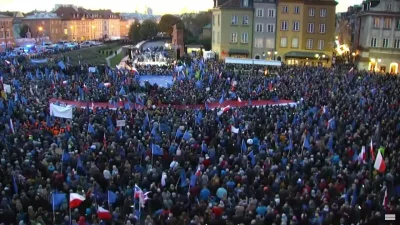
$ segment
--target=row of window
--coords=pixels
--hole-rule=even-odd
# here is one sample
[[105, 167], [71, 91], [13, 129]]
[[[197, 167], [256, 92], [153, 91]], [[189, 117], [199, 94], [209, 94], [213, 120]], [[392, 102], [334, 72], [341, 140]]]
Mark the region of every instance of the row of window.
[[[243, 15], [242, 18], [241, 24], [244, 25], [248, 25], [249, 23], [249, 16], [247, 15]], [[237, 15], [233, 15], [232, 18], [231, 26], [232, 25], [238, 25], [238, 17]]]
[[[299, 48], [299, 38], [295, 38], [295, 37], [291, 39], [291, 43], [290, 47], [293, 48]], [[288, 47], [288, 38], [286, 37], [281, 37], [280, 42], [280, 47], [284, 48]], [[313, 48], [314, 50], [314, 40], [312, 39], [307, 39], [306, 42], [306, 49], [312, 50]], [[320, 50], [324, 50], [325, 45], [324, 40], [318, 40], [317, 43], [317, 49]]]
[[8, 30], [4, 30], [6, 31], [0, 31], [0, 39], [9, 38], [10, 36], [10, 31]]
[[[239, 42], [244, 43], [248, 43], [248, 33], [246, 32], [242, 33], [241, 34], [241, 41]], [[231, 38], [230, 42], [233, 43], [237, 43], [238, 41], [238, 33], [235, 32], [231, 34]]]
[[[284, 31], [288, 31], [289, 29], [289, 21], [281, 21], [281, 30]], [[307, 26], [307, 33], [314, 33], [315, 31], [315, 24], [313, 23], [308, 23]], [[300, 31], [300, 21], [293, 21], [292, 28], [293, 31]], [[318, 31], [320, 33], [326, 33], [326, 24], [319, 24]]]
[[[276, 15], [275, 10], [276, 9], [267, 9], [267, 13], [266, 17], [271, 18], [275, 18]], [[256, 17], [264, 17], [264, 9], [260, 8], [257, 8], [256, 11]]]
[[[397, 48], [400, 49], [400, 39], [395, 39], [392, 46], [391, 44], [390, 46], [390, 42], [389, 39], [385, 38], [383, 39], [382, 40], [382, 47], [385, 48], [391, 48], [393, 45], [393, 48]], [[376, 38], [371, 38], [371, 41], [370, 46], [373, 47], [378, 47], [379, 43], [378, 44], [378, 39]]]
[[[266, 38], [265, 41], [265, 48], [269, 49], [273, 49], [275, 48], [274, 43], [274, 39], [272, 38]], [[254, 47], [257, 48], [264, 48], [264, 39], [262, 38], [255, 38]]]
[[395, 21], [394, 27], [396, 28], [394, 29], [400, 29], [400, 18], [393, 20], [395, 19], [390, 18], [386, 18], [374, 17], [372, 23], [373, 28], [381, 28], [382, 26], [381, 21], [383, 21], [383, 28], [387, 29], [391, 29], [393, 26], [393, 21]]
[[[324, 18], [327, 16], [327, 9], [325, 8], [323, 8], [319, 10], [319, 17]], [[309, 7], [308, 10], [308, 15], [311, 17], [315, 17], [315, 8]], [[300, 14], [300, 7], [298, 6], [294, 6], [293, 11], [294, 14]], [[283, 5], [282, 8], [282, 13], [289, 13], [289, 7], [285, 5]]]
[[257, 32], [261, 32], [274, 33], [275, 31], [275, 24], [266, 24], [265, 29], [264, 31], [264, 24], [258, 23], [255, 25], [255, 31]]

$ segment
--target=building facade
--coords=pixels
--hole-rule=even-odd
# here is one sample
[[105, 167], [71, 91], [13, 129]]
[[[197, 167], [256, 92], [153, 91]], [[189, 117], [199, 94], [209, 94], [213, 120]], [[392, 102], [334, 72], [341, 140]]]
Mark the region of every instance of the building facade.
[[222, 1], [214, 0], [214, 7], [212, 10], [212, 50], [220, 59], [224, 59], [226, 57], [240, 57], [247, 58], [252, 56], [253, 36], [253, 31], [254, 27], [253, 18], [254, 14], [253, 9], [253, 0], [234, 0]]
[[57, 14], [44, 12], [45, 13], [36, 13], [27, 16], [22, 19], [22, 25], [27, 25], [32, 38], [35, 38], [39, 40], [43, 39], [44, 40], [47, 36], [50, 41], [55, 42], [62, 40], [63, 36], [62, 24], [61, 17], [57, 16]]
[[290, 65], [317, 65], [331, 67], [334, 47], [335, 35], [335, 29], [336, 17], [335, 13], [337, 2], [333, 0], [318, 1], [316, 0], [280, 0], [277, 7], [277, 28], [276, 43], [277, 59], [282, 61]]
[[3, 52], [9, 49], [13, 48], [14, 39], [13, 30], [13, 18], [11, 17], [0, 14], [0, 52]]
[[253, 46], [252, 57], [256, 59], [272, 59], [276, 57], [277, 52], [275, 48], [276, 26], [276, 16], [277, 18], [276, 9], [276, 0], [254, 0], [254, 39]]
[[399, 73], [400, 53], [400, 2], [392, 0], [368, 0], [362, 3], [362, 10], [357, 15], [357, 20], [356, 29], [357, 31], [355, 43], [357, 46], [357, 63], [358, 69], [364, 69], [379, 72], [386, 72], [394, 74]]
[[116, 14], [114, 13], [110, 10], [88, 10], [89, 14], [90, 12], [90, 17], [94, 20], [93, 25], [98, 28], [95, 28], [95, 33], [96, 38], [94, 39], [104, 39], [116, 37], [120, 37], [120, 17]]

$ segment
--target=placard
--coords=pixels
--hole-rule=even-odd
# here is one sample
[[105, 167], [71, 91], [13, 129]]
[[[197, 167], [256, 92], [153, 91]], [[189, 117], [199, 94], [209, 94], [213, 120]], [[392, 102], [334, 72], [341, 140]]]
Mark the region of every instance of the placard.
[[117, 127], [121, 127], [125, 126], [125, 120], [117, 120]]

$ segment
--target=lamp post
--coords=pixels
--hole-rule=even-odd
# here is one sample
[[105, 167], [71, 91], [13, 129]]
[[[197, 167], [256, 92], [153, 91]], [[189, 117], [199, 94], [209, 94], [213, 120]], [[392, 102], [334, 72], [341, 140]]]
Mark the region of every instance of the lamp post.
[[353, 65], [355, 63], [355, 59], [356, 53], [354, 52], [352, 53]]
[[276, 50], [274, 53], [274, 60], [276, 60], [276, 57], [278, 53]]
[[73, 28], [75, 27], [71, 26], [70, 26], [72, 37], [73, 42], [75, 38], [74, 37], [74, 29]]
[[266, 53], [268, 54], [268, 58], [271, 59], [271, 52], [269, 51]]
[[[40, 25], [40, 27], [38, 27], [38, 32], [39, 30], [38, 35], [40, 41], [41, 38], [42, 45], [43, 47], [43, 29]], [[39, 36], [41, 33], [41, 37]]]

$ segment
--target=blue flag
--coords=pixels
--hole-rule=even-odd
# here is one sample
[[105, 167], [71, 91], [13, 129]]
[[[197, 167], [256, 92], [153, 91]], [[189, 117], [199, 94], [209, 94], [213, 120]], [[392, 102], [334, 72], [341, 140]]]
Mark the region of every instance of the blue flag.
[[185, 170], [183, 169], [181, 169], [180, 176], [180, 187], [184, 187], [187, 186], [186, 175]]
[[117, 197], [116, 193], [112, 192], [113, 191], [108, 191], [108, 203], [111, 204], [115, 203], [117, 201]]
[[54, 211], [58, 210], [62, 204], [66, 201], [66, 194], [64, 193], [53, 193], [52, 196], [52, 206]]
[[159, 145], [153, 144], [152, 145], [152, 154], [155, 155], [163, 155], [163, 151], [160, 147]]

